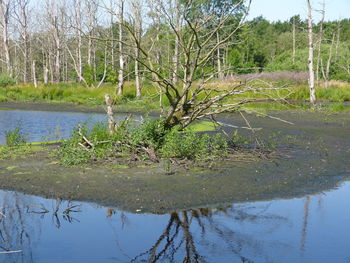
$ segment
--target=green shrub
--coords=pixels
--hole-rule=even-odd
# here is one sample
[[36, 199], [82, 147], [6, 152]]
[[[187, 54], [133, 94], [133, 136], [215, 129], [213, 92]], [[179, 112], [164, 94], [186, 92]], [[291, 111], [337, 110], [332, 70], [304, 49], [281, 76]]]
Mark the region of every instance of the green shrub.
[[133, 146], [142, 145], [146, 145], [151, 146], [157, 149], [158, 148], [163, 144], [164, 137], [166, 133], [167, 132], [165, 128], [163, 119], [159, 119], [155, 121], [146, 120], [140, 125], [136, 127], [133, 127], [132, 130], [130, 141]]
[[17, 127], [12, 131], [7, 131], [5, 135], [6, 139], [6, 145], [9, 147], [17, 147], [26, 143], [27, 140], [25, 136], [20, 132], [20, 128], [18, 127]]
[[221, 134], [217, 134], [211, 137], [207, 134], [202, 134], [191, 132], [181, 133], [175, 128], [170, 131], [165, 129], [163, 119], [147, 120], [138, 126], [130, 123], [129, 121], [119, 122], [116, 130], [113, 136], [109, 134], [107, 125], [104, 123], [96, 123], [93, 127], [89, 127], [88, 123], [77, 126], [71, 134], [71, 139], [63, 142], [56, 154], [65, 165], [74, 165], [88, 162], [92, 160], [105, 160], [109, 158], [113, 158], [119, 155], [137, 154], [141, 157], [148, 158], [145, 149], [153, 148], [159, 157], [170, 158], [180, 158], [193, 160], [200, 159], [205, 159], [210, 156], [221, 156], [226, 155], [228, 146], [226, 140]]
[[0, 74], [0, 87], [4, 87], [11, 86], [16, 84], [16, 80], [13, 78], [5, 74]]

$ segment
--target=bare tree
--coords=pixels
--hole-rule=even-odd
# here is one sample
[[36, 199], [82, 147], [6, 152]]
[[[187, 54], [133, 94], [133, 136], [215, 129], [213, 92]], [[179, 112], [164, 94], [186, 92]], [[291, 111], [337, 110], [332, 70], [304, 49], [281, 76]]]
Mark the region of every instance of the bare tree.
[[12, 76], [13, 72], [12, 73], [12, 68], [10, 55], [9, 38], [9, 27], [12, 5], [12, 1], [10, 0], [0, 0], [0, 24], [2, 31], [2, 39], [4, 51], [5, 60], [6, 68], [6, 73]]
[[118, 31], [119, 37], [119, 62], [118, 81], [118, 94], [119, 96], [123, 95], [124, 81], [124, 53], [123, 34], [124, 14], [124, 8], [125, 0], [119, 0], [119, 7], [118, 16], [119, 22], [118, 20], [119, 29], [119, 33]]
[[139, 98], [141, 97], [141, 83], [139, 65], [140, 55], [140, 51], [137, 45], [137, 42], [141, 44], [142, 36], [142, 9], [143, 5], [142, 0], [134, 0], [131, 2], [132, 10], [133, 10], [134, 34], [137, 39], [134, 50], [135, 50], [135, 75], [136, 93], [136, 97]]
[[310, 98], [310, 102], [313, 106], [316, 102], [315, 83], [314, 62], [313, 64], [314, 54], [313, 31], [313, 26], [312, 9], [311, 0], [305, 0], [307, 1], [308, 15], [308, 37], [309, 55], [308, 59], [309, 77], [309, 82]]
[[65, 0], [57, 1], [50, 0], [46, 0], [47, 20], [51, 28], [51, 32], [52, 32], [51, 36], [53, 39], [55, 47], [54, 70], [54, 79], [57, 83], [61, 81], [62, 61], [62, 50], [64, 46], [63, 43], [65, 34], [66, 24], [66, 5]]
[[[178, 80], [179, 60], [180, 59], [179, 54], [179, 50], [180, 40], [178, 35], [176, 33], [175, 35], [174, 51], [173, 64], [173, 83], [176, 84], [177, 84]], [[181, 17], [181, 7], [180, 0], [175, 0], [175, 27], [176, 31], [180, 32], [181, 28], [181, 22], [182, 24]]]
[[292, 62], [294, 66], [295, 62], [296, 48], [296, 27], [295, 16], [293, 17], [292, 26], [292, 38], [293, 44], [292, 49], [293, 47], [292, 54]]
[[95, 42], [94, 40], [97, 23], [98, 1], [94, 0], [85, 0], [85, 12], [87, 15], [87, 26], [88, 34], [87, 32], [88, 38], [87, 59], [87, 64], [92, 72], [94, 81], [96, 77], [95, 73], [96, 69], [95, 64], [96, 60], [95, 56], [96, 52], [95, 51]]
[[323, 41], [323, 27], [325, 16], [325, 0], [323, 0], [322, 5], [322, 9], [320, 10], [321, 14], [320, 26], [318, 44], [317, 56], [316, 73], [316, 83], [319, 84], [319, 78], [320, 72], [319, 74], [320, 69], [321, 59], [321, 49]]
[[[211, 10], [210, 1], [205, 3], [192, 1], [186, 2], [183, 7], [184, 21], [186, 26], [183, 30], [178, 31], [169, 12], [170, 10], [164, 2], [158, 1], [162, 15], [169, 27], [179, 38], [179, 44], [180, 53], [185, 57], [181, 63], [182, 72], [180, 81], [181, 87], [176, 86], [167, 73], [158, 69], [157, 56], [152, 56], [150, 52], [138, 41], [130, 25], [124, 24], [125, 28], [129, 31], [141, 52], [142, 58], [138, 61], [152, 74], [152, 79], [161, 89], [161, 93], [166, 96], [170, 104], [170, 110], [164, 113], [165, 124], [166, 128], [171, 128], [176, 125], [180, 125], [183, 129], [196, 119], [212, 116], [219, 113], [236, 110], [248, 100], [237, 101], [237, 103], [225, 103], [225, 99], [231, 96], [253, 90], [258, 93], [260, 89], [255, 89], [247, 85], [237, 85], [231, 86], [220, 92], [215, 88], [211, 88], [206, 85], [208, 81], [218, 74], [218, 72], [204, 73], [201, 69], [211, 63], [211, 60], [218, 48], [228, 42], [233, 36], [244, 24], [244, 20], [246, 16], [246, 11], [250, 4], [250, 1], [241, 0], [232, 5], [232, 1], [226, 1], [223, 7], [227, 11], [219, 17], [215, 17], [211, 12], [205, 12], [202, 10]], [[217, 34], [228, 20], [238, 13], [243, 14], [239, 23], [228, 33], [218, 41]], [[195, 80], [199, 81], [194, 84]]]
[[16, 19], [19, 25], [19, 29], [21, 41], [23, 44], [23, 48], [21, 48], [23, 55], [23, 82], [27, 82], [28, 80], [28, 73], [29, 65], [30, 57], [29, 59], [30, 54], [29, 35], [29, 16], [28, 18], [30, 0], [16, 0], [15, 3], [16, 7], [14, 10], [15, 19]]
[[37, 61], [33, 60], [32, 65], [32, 76], [34, 87], [37, 88], [38, 86], [36, 75], [36, 62]]
[[73, 26], [75, 29], [75, 36], [77, 44], [76, 47], [76, 56], [77, 60], [76, 65], [76, 70], [78, 77], [78, 81], [81, 82], [83, 81], [82, 62], [82, 34], [83, 30], [82, 25], [83, 21], [82, 14], [82, 2], [79, 0], [73, 0], [74, 10], [74, 19]]
[[324, 67], [323, 61], [321, 58], [321, 66], [324, 82], [324, 88], [328, 88], [329, 86], [329, 80], [330, 68], [333, 57], [333, 51], [335, 43], [335, 34], [336, 36], [335, 32], [332, 37], [332, 38], [329, 49], [328, 57], [326, 66]]

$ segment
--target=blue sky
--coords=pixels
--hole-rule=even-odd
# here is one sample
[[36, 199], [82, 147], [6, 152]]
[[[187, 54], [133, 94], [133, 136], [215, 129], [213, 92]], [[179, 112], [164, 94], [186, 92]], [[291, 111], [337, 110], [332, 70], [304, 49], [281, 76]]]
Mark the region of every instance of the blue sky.
[[[250, 12], [249, 19], [262, 15], [267, 19], [271, 21], [275, 21], [279, 20], [283, 21], [288, 19], [292, 16], [296, 14], [300, 14], [302, 18], [306, 18], [307, 9], [306, 6], [306, 0], [252, 0], [252, 4]], [[325, 0], [326, 6], [326, 13], [325, 20], [336, 20], [346, 18], [350, 18], [350, 0]], [[313, 9], [320, 9], [322, 0], [312, 0], [313, 5]], [[315, 10], [314, 15], [314, 19], [316, 22], [320, 19], [320, 15]]]

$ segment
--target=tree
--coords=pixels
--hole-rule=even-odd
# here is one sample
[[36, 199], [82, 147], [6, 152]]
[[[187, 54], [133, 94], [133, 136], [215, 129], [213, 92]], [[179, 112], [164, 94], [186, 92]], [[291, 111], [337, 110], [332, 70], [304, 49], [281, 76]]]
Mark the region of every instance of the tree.
[[[137, 39], [137, 43], [141, 43], [142, 39], [142, 9], [143, 5], [142, 0], [132, 0], [131, 4], [133, 12], [133, 20], [134, 34]], [[141, 87], [140, 72], [139, 67], [140, 51], [135, 42], [135, 48], [134, 46], [135, 54], [135, 64], [134, 68], [135, 74], [136, 94], [136, 97], [139, 98], [141, 97]]]
[[[30, 0], [16, 0], [15, 3], [16, 8], [14, 10], [14, 14], [16, 21], [17, 19], [19, 29], [21, 42], [23, 43], [21, 50], [23, 54], [23, 82], [27, 82], [28, 80], [28, 74], [30, 62], [30, 57], [29, 59], [30, 51], [30, 47], [29, 42], [30, 44], [29, 35], [29, 16], [28, 18]], [[34, 80], [34, 74], [33, 76], [33, 82]]]
[[10, 0], [0, 0], [0, 25], [2, 29], [2, 37], [4, 52], [6, 69], [6, 73], [10, 76], [12, 76], [13, 72], [12, 73], [12, 68], [10, 56], [9, 37], [9, 28], [10, 18], [12, 6], [12, 1]]
[[314, 74], [314, 69], [313, 64], [314, 54], [313, 33], [313, 28], [312, 11], [311, 0], [307, 0], [308, 14], [308, 37], [309, 55], [308, 59], [309, 77], [309, 82], [310, 98], [310, 102], [313, 106], [315, 104], [316, 100], [315, 86], [314, 79], [315, 75]]
[[316, 82], [319, 83], [319, 71], [321, 63], [321, 48], [323, 40], [323, 27], [325, 16], [325, 1], [323, 0], [322, 5], [322, 9], [320, 10], [321, 14], [321, 19], [319, 25], [320, 25], [319, 34], [318, 45], [317, 56], [316, 73]]
[[[184, 13], [184, 21], [185, 25], [179, 32], [169, 12], [171, 10], [164, 2], [158, 1], [159, 9], [169, 28], [179, 39], [179, 52], [182, 57], [180, 67], [183, 71], [179, 75], [179, 81], [181, 85], [175, 85], [172, 79], [166, 71], [158, 70], [159, 62], [156, 56], [152, 56], [150, 52], [137, 39], [132, 29], [129, 25], [124, 23], [124, 26], [128, 31], [134, 40], [141, 53], [141, 57], [137, 60], [151, 73], [152, 79], [161, 89], [161, 95], [164, 94], [172, 107], [163, 114], [166, 129], [170, 129], [175, 126], [179, 126], [183, 129], [195, 120], [200, 118], [212, 116], [219, 113], [236, 110], [247, 101], [240, 101], [236, 103], [225, 103], [225, 99], [236, 94], [240, 94], [252, 89], [250, 86], [235, 85], [222, 92], [217, 92], [216, 88], [210, 88], [206, 87], [207, 82], [218, 74], [217, 70], [212, 70], [208, 72], [203, 70], [211, 64], [212, 56], [216, 53], [218, 48], [229, 41], [232, 37], [244, 24], [244, 22], [250, 2], [241, 0], [233, 5], [224, 7], [229, 9], [224, 12], [221, 17], [217, 17], [209, 12], [203, 12], [203, 10], [210, 10], [215, 7], [211, 1], [191, 1], [185, 2], [183, 7]], [[239, 16], [239, 21], [236, 26], [225, 36], [217, 40], [217, 33], [221, 31], [228, 20], [235, 16]], [[216, 22], [212, 23], [215, 18]], [[194, 81], [198, 81], [195, 85]]]
[[[118, 81], [118, 94], [119, 96], [123, 95], [124, 81], [124, 53], [123, 34], [124, 14], [124, 8], [125, 0], [119, 0], [119, 11], [118, 15], [119, 21], [118, 20], [119, 26], [119, 52], [119, 62]], [[136, 38], [139, 36], [135, 36]]]

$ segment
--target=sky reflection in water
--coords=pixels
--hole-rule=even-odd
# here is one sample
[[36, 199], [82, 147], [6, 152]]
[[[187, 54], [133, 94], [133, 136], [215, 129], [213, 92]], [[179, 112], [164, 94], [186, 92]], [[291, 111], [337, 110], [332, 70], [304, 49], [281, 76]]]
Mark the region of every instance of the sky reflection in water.
[[[23, 131], [29, 142], [34, 142], [55, 140], [68, 138], [75, 126], [80, 123], [88, 122], [92, 124], [99, 121], [106, 121], [105, 114], [80, 113], [72, 112], [57, 112], [35, 111], [30, 111], [10, 110], [6, 111], [0, 110], [0, 145], [5, 143], [5, 137], [6, 131], [11, 131], [18, 127]], [[116, 117], [117, 120], [124, 119], [126, 115], [122, 114], [118, 114]]]
[[197, 209], [162, 215], [146, 214], [134, 214], [99, 206], [94, 204], [44, 199], [12, 192], [0, 191], [0, 251], [24, 250], [20, 253], [0, 254], [0, 262], [110, 262], [182, 262], [187, 259], [191, 262], [301, 262], [309, 263], [349, 262], [350, 258], [348, 247], [350, 240], [350, 212], [348, 208], [350, 183], [346, 182], [338, 189], [322, 194], [293, 199], [239, 204], [215, 209]]

